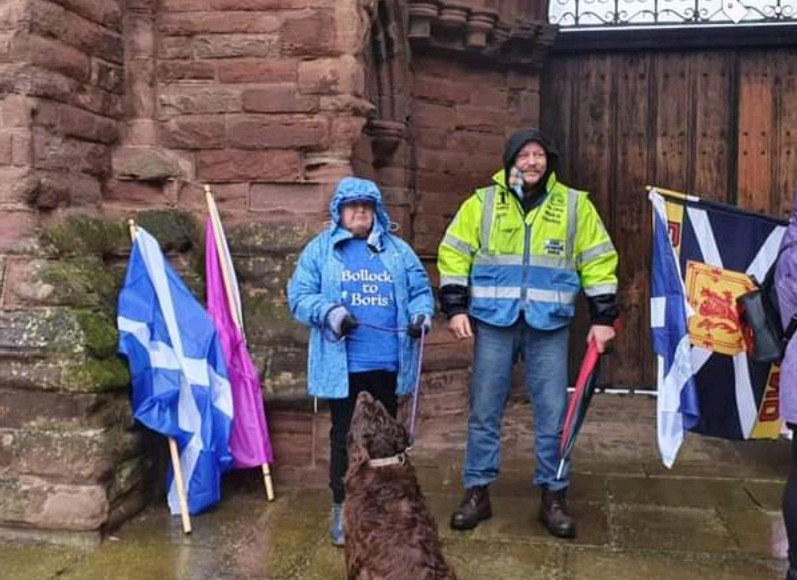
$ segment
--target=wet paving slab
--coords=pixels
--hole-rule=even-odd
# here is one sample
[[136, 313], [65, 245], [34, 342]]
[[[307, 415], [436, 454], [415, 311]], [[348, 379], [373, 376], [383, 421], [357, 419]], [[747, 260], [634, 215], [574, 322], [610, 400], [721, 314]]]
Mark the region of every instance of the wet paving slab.
[[[445, 554], [461, 580], [549, 579], [554, 580], [679, 579], [784, 579], [786, 570], [786, 540], [779, 506], [789, 455], [788, 441], [740, 444], [690, 436], [674, 469], [662, 468], [650, 443], [622, 444], [614, 455], [611, 446], [620, 439], [641, 440], [651, 437], [649, 424], [634, 431], [623, 416], [615, 423], [601, 418], [601, 432], [587, 430], [579, 444], [569, 497], [579, 530], [574, 540], [553, 539], [538, 521], [539, 493], [533, 486], [533, 444], [526, 405], [508, 412], [508, 429], [513, 441], [505, 451], [500, 478], [491, 488], [493, 517], [470, 532], [451, 531], [447, 523], [460, 498], [464, 418], [424, 424], [413, 458], [420, 482], [439, 528]], [[68, 547], [54, 545], [0, 544], [0, 580], [56, 579], [81, 580], [162, 579], [166, 580], [257, 579], [312, 580], [345, 578], [343, 551], [332, 546], [326, 537], [331, 493], [319, 484], [324, 477], [308, 477], [303, 485], [280, 485], [276, 501], [266, 502], [262, 490], [252, 482], [225, 488], [224, 498], [217, 508], [193, 519], [193, 534], [182, 534], [179, 517], [169, 516], [164, 503], [156, 503], [114, 532], [100, 546]], [[598, 398], [596, 415], [603, 416]]]

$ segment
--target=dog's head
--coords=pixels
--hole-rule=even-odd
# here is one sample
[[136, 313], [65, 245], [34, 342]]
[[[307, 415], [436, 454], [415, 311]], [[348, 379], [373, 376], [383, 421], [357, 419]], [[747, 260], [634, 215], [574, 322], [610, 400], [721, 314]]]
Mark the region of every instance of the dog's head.
[[390, 415], [381, 402], [377, 401], [368, 392], [359, 392], [351, 424], [348, 442], [348, 452], [350, 464], [359, 465], [372, 459], [379, 459], [394, 456], [405, 451], [408, 446], [408, 436], [406, 430]]

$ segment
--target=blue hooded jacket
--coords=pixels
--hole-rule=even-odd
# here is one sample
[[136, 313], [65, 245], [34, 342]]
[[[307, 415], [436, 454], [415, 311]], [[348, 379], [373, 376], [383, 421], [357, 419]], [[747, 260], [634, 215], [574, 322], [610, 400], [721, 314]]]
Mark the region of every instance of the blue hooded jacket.
[[[377, 185], [371, 181], [347, 176], [339, 182], [330, 204], [331, 226], [310, 241], [300, 254], [296, 269], [288, 285], [288, 302], [292, 313], [297, 320], [311, 329], [308, 348], [308, 390], [310, 395], [322, 398], [346, 398], [349, 393], [346, 340], [335, 341], [326, 325], [327, 315], [332, 308], [341, 305], [341, 279], [344, 265], [340, 249], [341, 242], [353, 238], [352, 233], [340, 225], [340, 208], [342, 204], [357, 200], [369, 200], [375, 204], [375, 220], [366, 242], [379, 256], [393, 278], [399, 328], [406, 328], [414, 316], [424, 313], [430, 321], [435, 307], [427, 275], [419, 259], [407, 243], [390, 232], [390, 221]], [[419, 343], [402, 332], [399, 336], [399, 364], [396, 393], [405, 396], [413, 391], [418, 371], [417, 360]]]

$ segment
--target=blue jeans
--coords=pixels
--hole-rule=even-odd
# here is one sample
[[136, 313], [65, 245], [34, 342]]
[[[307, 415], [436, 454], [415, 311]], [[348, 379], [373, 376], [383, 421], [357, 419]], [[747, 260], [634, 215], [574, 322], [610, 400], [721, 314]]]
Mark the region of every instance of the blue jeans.
[[556, 477], [560, 459], [559, 444], [567, 403], [568, 354], [569, 327], [550, 331], [541, 331], [530, 328], [522, 318], [510, 327], [498, 327], [477, 321], [476, 328], [473, 372], [470, 383], [468, 433], [463, 479], [465, 488], [487, 485], [497, 479], [499, 473], [502, 418], [511, 389], [512, 366], [521, 353], [525, 362], [525, 380], [532, 406], [535, 431], [536, 465], [534, 484], [555, 492], [568, 487], [570, 466], [567, 461], [560, 481]]

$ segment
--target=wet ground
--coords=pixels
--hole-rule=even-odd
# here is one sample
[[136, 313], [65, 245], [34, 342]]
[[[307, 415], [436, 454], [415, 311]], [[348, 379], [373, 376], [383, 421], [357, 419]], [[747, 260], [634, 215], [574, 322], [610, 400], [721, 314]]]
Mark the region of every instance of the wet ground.
[[[501, 478], [492, 488], [494, 517], [471, 532], [452, 532], [446, 524], [461, 495], [460, 472], [466, 419], [459, 415], [437, 418], [420, 424], [414, 459], [426, 496], [439, 524], [446, 555], [462, 580], [602, 579], [783, 579], [786, 571], [786, 545], [779, 505], [789, 455], [788, 442], [727, 442], [690, 435], [673, 470], [662, 468], [655, 447], [654, 399], [597, 395], [577, 446], [570, 500], [579, 527], [576, 540], [560, 540], [550, 537], [536, 519], [539, 495], [530, 485], [533, 467], [528, 405], [517, 403], [508, 412]], [[98, 548], [75, 548], [10, 544], [0, 546], [0, 579], [214, 579], [257, 578], [310, 580], [344, 578], [343, 551], [330, 546], [326, 535], [330, 496], [324, 485], [323, 468], [303, 475], [301, 485], [281, 483], [274, 503], [267, 503], [254, 478], [239, 477], [227, 483], [224, 500], [213, 512], [193, 518], [193, 534], [182, 535], [179, 518], [169, 517], [164, 504], [154, 505], [119, 529]]]

